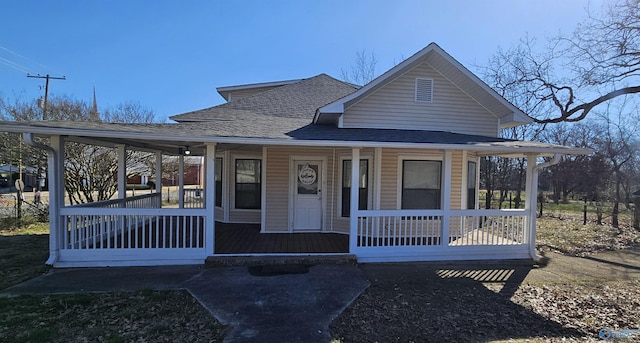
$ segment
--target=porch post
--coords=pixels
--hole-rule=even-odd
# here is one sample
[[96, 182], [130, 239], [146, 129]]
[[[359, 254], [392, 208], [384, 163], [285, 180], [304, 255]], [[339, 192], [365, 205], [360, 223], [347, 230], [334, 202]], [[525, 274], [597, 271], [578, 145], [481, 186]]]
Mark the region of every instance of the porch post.
[[382, 148], [376, 147], [378, 148], [374, 148], [374, 178], [373, 183], [374, 187], [373, 192], [373, 210], [380, 210], [381, 192], [382, 167]]
[[[118, 176], [117, 174], [118, 190], [118, 199], [126, 199], [127, 195], [126, 194], [126, 187], [127, 183], [126, 174], [126, 146], [122, 144], [116, 145], [117, 151], [117, 170]], [[124, 207], [124, 202], [121, 202], [121, 207]]]
[[537, 196], [538, 192], [537, 187], [537, 173], [535, 169], [537, 162], [537, 155], [533, 154], [527, 154], [526, 157], [527, 166], [526, 173], [526, 181], [525, 190], [526, 196], [525, 203], [525, 207], [528, 217], [524, 239], [525, 244], [529, 244], [530, 249], [535, 249], [535, 233], [537, 210]]
[[49, 201], [49, 222], [50, 228], [49, 245], [50, 255], [46, 263], [49, 265], [56, 263], [59, 257], [59, 251], [63, 244], [63, 234], [66, 223], [60, 215], [60, 208], [64, 206], [64, 139], [60, 136], [52, 136], [50, 142], [51, 149], [48, 154], [48, 179]]
[[443, 154], [444, 164], [442, 192], [442, 209], [444, 214], [442, 220], [442, 240], [441, 244], [444, 246], [448, 246], [449, 242], [449, 238], [451, 207], [451, 197], [452, 169], [452, 151], [446, 150]]
[[206, 143], [205, 162], [205, 193], [204, 191], [205, 199], [205, 207], [206, 211], [205, 226], [205, 247], [211, 254], [215, 254], [215, 196], [216, 192], [215, 187], [215, 167], [216, 145], [215, 143]]
[[155, 182], [156, 193], [161, 193], [162, 191], [162, 176], [163, 172], [162, 163], [162, 152], [157, 150], [156, 155], [156, 172], [155, 170], [156, 184]]
[[179, 208], [184, 208], [184, 157], [181, 153], [179, 156], [179, 162], [178, 181], [179, 185], [178, 194], [178, 198]]
[[357, 244], [357, 237], [358, 233], [357, 231], [359, 206], [359, 176], [360, 148], [353, 147], [352, 150], [351, 172], [350, 215], [350, 225], [349, 248], [349, 252], [354, 252]]

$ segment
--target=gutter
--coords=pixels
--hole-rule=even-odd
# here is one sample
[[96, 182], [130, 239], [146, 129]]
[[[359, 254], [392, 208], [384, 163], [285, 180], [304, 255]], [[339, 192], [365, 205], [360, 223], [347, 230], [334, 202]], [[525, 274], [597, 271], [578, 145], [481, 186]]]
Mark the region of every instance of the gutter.
[[[59, 256], [58, 252], [57, 235], [51, 230], [57, 228], [56, 221], [58, 217], [55, 213], [51, 214], [51, 205], [50, 207], [49, 219], [50, 233], [50, 255], [48, 260], [44, 263], [48, 265], [52, 265], [57, 261]], [[23, 132], [23, 139], [26, 143], [35, 148], [47, 151], [47, 156], [55, 161], [56, 157], [56, 151], [51, 147], [35, 141], [32, 133], [28, 132]]]
[[541, 256], [538, 255], [536, 249], [536, 227], [537, 205], [532, 205], [537, 203], [538, 188], [537, 190], [539, 171], [542, 169], [555, 165], [559, 163], [562, 155], [559, 153], [555, 153], [552, 159], [549, 161], [533, 166], [532, 171], [532, 184], [536, 186], [535, 190], [532, 190], [532, 194], [530, 199], [533, 203], [530, 207], [531, 210], [530, 217], [531, 224], [529, 238], [529, 254], [532, 259], [537, 262], [541, 260]]

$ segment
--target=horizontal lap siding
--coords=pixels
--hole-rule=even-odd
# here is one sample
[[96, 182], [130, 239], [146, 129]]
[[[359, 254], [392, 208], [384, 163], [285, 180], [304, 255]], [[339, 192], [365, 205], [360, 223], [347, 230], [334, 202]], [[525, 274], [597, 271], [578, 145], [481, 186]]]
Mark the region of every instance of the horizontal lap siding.
[[450, 209], [461, 209], [462, 193], [462, 189], [463, 173], [466, 173], [466, 161], [463, 161], [463, 155], [462, 151], [454, 151], [452, 154], [452, 171]]
[[[369, 128], [418, 129], [440, 131], [449, 131], [458, 133], [494, 136], [498, 134], [498, 119], [428, 65], [424, 63], [396, 79], [346, 110], [343, 119], [343, 127], [354, 128], [362, 127]], [[430, 78], [434, 80], [432, 103], [423, 103], [415, 102], [415, 78]]]
[[[326, 221], [325, 228], [327, 231], [331, 229], [331, 217], [332, 197], [334, 196], [332, 179], [333, 171], [333, 149], [327, 148], [316, 149], [305, 147], [267, 147], [267, 159], [266, 176], [267, 180], [266, 191], [266, 201], [265, 208], [267, 212], [265, 230], [274, 232], [277, 231], [287, 231], [289, 228], [289, 208], [290, 156], [296, 156], [307, 157], [311, 159], [314, 157], [323, 158], [327, 158], [326, 174], [327, 185], [327, 189], [323, 191], [323, 195], [327, 197]], [[335, 207], [336, 203], [334, 198], [333, 206]], [[337, 178], [337, 170], [335, 174]]]

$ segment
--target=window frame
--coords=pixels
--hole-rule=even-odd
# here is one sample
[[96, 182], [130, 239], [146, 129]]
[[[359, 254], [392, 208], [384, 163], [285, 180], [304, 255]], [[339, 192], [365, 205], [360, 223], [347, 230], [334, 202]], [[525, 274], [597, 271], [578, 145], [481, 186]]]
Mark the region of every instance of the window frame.
[[398, 209], [402, 210], [404, 209], [402, 205], [404, 184], [404, 161], [431, 161], [440, 163], [440, 189], [439, 208], [433, 209], [417, 209], [420, 210], [442, 210], [444, 206], [444, 201], [443, 186], [445, 169], [443, 156], [439, 154], [428, 154], [412, 155], [398, 155], [397, 178], [397, 192], [396, 196], [397, 200], [396, 205]]
[[[224, 183], [224, 178], [226, 173], [224, 171], [224, 158], [220, 156], [221, 157], [215, 156], [215, 169], [214, 173], [215, 191], [214, 206], [219, 208], [223, 208], [223, 204], [224, 190], [223, 191]], [[218, 168], [220, 168], [220, 181], [216, 181], [216, 175], [218, 171]]]
[[[338, 169], [339, 167], [338, 178], [338, 205], [336, 210], [338, 218], [350, 218], [350, 215], [346, 216], [343, 215], [343, 205], [344, 189], [343, 185], [344, 177], [344, 161], [352, 161], [352, 156], [341, 156], [339, 159]], [[367, 161], [367, 196], [366, 211], [372, 208], [373, 185], [372, 178], [373, 173], [372, 169], [372, 160], [373, 160], [371, 156], [361, 156], [360, 161]], [[350, 190], [349, 193], [350, 196]]]
[[[463, 205], [465, 209], [479, 209], [479, 176], [480, 172], [479, 169], [480, 165], [478, 156], [464, 159], [464, 165], [465, 171], [463, 183], [464, 183], [463, 192], [463, 196], [462, 198], [464, 202]], [[474, 162], [475, 166], [475, 171], [474, 190], [474, 208], [469, 208], [469, 189], [470, 191], [469, 184], [469, 164]]]
[[[264, 191], [263, 188], [264, 187], [263, 182], [264, 165], [261, 157], [248, 155], [239, 155], [233, 157], [233, 197], [230, 202], [233, 210], [242, 211], [261, 211], [263, 206], [262, 196]], [[260, 165], [260, 174], [258, 178], [258, 182], [259, 186], [258, 189], [260, 193], [259, 196], [259, 204], [258, 208], [245, 208], [237, 206], [237, 188], [238, 184], [237, 179], [237, 160], [248, 160], [259, 161]]]

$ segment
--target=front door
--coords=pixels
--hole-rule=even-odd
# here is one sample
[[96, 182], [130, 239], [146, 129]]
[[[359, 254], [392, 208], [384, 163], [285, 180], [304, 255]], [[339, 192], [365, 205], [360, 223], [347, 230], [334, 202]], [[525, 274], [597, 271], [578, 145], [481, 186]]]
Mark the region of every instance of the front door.
[[296, 160], [293, 172], [296, 180], [292, 180], [293, 192], [293, 231], [321, 231], [323, 214], [322, 205], [322, 161], [302, 161]]

